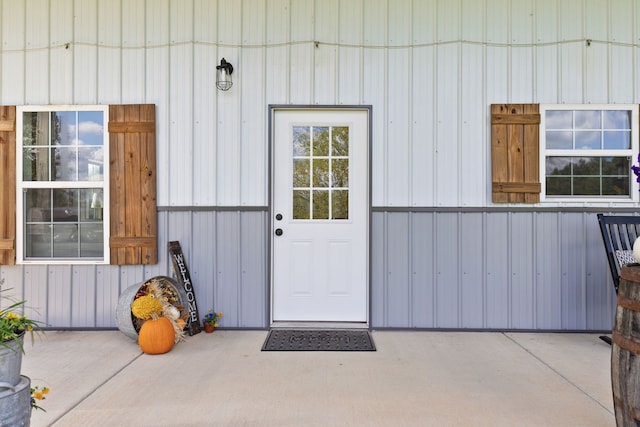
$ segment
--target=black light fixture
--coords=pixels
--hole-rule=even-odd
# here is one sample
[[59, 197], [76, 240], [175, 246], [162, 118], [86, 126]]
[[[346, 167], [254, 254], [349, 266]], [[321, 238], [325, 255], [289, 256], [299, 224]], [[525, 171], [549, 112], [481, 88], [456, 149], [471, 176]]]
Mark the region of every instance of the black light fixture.
[[233, 72], [233, 66], [224, 59], [226, 58], [221, 58], [220, 65], [216, 66], [217, 71], [216, 84], [217, 88], [223, 91], [229, 90], [232, 86], [232, 80], [231, 75]]

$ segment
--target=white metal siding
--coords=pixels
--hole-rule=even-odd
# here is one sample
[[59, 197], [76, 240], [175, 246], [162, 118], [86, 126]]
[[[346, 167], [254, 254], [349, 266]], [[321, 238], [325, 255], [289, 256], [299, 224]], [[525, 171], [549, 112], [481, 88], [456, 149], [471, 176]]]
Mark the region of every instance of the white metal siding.
[[[640, 9], [634, 0], [584, 1], [370, 0], [335, 1], [270, 0], [218, 1], [196, 0], [122, 1], [62, 0], [54, 2], [1, 0], [2, 41], [0, 102], [4, 104], [76, 104], [144, 102], [157, 104], [160, 177], [157, 186], [160, 206], [263, 206], [267, 204], [267, 105], [272, 104], [371, 104], [373, 108], [373, 206], [489, 206], [488, 107], [491, 103], [522, 102], [557, 103], [638, 103], [638, 67], [635, 58]], [[226, 93], [215, 90], [215, 67], [223, 56], [234, 64], [234, 87]]]

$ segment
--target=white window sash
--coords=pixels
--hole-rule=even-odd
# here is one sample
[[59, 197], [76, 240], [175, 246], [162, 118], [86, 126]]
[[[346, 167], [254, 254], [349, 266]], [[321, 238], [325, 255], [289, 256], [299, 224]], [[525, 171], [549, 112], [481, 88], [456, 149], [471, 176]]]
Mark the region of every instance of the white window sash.
[[[110, 206], [109, 193], [110, 172], [109, 163], [109, 138], [108, 129], [109, 105], [30, 105], [16, 107], [16, 241], [16, 263], [21, 264], [46, 264], [50, 265], [59, 264], [67, 265], [72, 264], [76, 265], [89, 264], [109, 264], [110, 260], [109, 242], [110, 220], [110, 213], [108, 207]], [[23, 113], [28, 112], [58, 112], [60, 111], [101, 111], [103, 115], [103, 172], [103, 180], [99, 181], [23, 181]], [[25, 258], [25, 225], [26, 213], [24, 209], [24, 195], [26, 189], [66, 189], [64, 188], [74, 189], [99, 188], [103, 190], [103, 258]]]
[[[632, 165], [637, 164], [637, 157], [639, 150], [639, 109], [637, 104], [540, 104], [540, 129], [539, 133], [540, 147], [540, 175], [541, 187], [540, 202], [555, 203], [564, 205], [573, 203], [582, 204], [590, 204], [625, 205], [636, 203], [640, 200], [639, 192], [640, 188], [636, 180], [635, 175], [630, 169], [630, 196], [546, 196], [546, 157], [629, 157]], [[610, 150], [578, 149], [570, 150], [546, 149], [546, 110], [592, 111], [597, 110], [626, 110], [631, 111], [631, 149]]]

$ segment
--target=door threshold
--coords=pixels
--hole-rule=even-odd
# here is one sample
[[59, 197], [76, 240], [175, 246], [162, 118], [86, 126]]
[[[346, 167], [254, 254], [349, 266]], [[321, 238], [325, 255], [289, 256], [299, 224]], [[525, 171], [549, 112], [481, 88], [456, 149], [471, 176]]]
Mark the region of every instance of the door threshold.
[[365, 322], [320, 322], [298, 321], [273, 321], [270, 326], [271, 329], [368, 329], [369, 325]]

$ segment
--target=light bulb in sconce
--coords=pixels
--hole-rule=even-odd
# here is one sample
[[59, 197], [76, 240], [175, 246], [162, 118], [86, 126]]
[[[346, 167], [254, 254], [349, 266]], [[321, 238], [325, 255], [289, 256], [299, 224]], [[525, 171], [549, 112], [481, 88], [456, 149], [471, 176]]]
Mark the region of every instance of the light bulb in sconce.
[[220, 65], [216, 66], [217, 71], [216, 76], [216, 84], [217, 88], [223, 91], [227, 91], [231, 88], [233, 84], [231, 76], [233, 72], [233, 66], [223, 58], [220, 60]]

